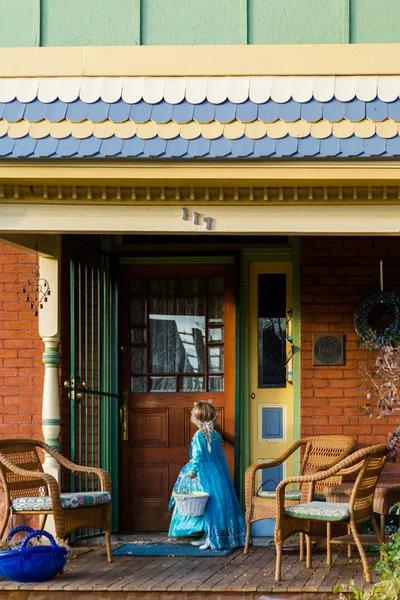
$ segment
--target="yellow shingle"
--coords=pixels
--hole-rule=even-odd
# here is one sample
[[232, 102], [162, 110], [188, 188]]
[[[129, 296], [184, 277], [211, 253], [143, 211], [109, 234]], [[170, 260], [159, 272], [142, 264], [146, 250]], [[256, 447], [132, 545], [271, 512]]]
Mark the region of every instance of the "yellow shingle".
[[123, 139], [128, 139], [132, 137], [136, 134], [138, 126], [135, 122], [129, 120], [122, 123], [116, 124], [115, 134], [118, 138]]
[[340, 121], [332, 124], [332, 132], [335, 137], [343, 139], [347, 138], [352, 136], [354, 132], [354, 122], [351, 122], [346, 119], [343, 119]]
[[151, 139], [157, 136], [158, 132], [158, 124], [157, 124], [152, 121], [148, 121], [145, 123], [138, 124], [137, 132], [137, 136], [142, 139]]
[[397, 135], [398, 129], [398, 123], [389, 119], [384, 120], [384, 121], [376, 123], [376, 132], [380, 137], [388, 139], [393, 137]]
[[376, 128], [376, 124], [368, 119], [366, 119], [354, 124], [354, 134], [358, 137], [366, 139], [371, 137], [375, 134]]
[[260, 139], [266, 135], [267, 128], [265, 123], [258, 120], [251, 123], [247, 123], [245, 127], [245, 134], [248, 138], [253, 139]]
[[328, 122], [323, 119], [319, 121], [311, 124], [310, 132], [312, 136], [317, 139], [324, 139], [328, 137], [332, 134], [332, 123]]
[[197, 122], [193, 121], [190, 122], [185, 124], [181, 124], [181, 128], [180, 133], [181, 137], [187, 140], [195, 139], [200, 136], [202, 131], [201, 127]]
[[274, 139], [278, 139], [282, 138], [286, 136], [288, 132], [288, 124], [280, 120], [276, 121], [277, 122], [267, 124], [267, 135], [272, 138]]
[[29, 129], [29, 133], [32, 138], [39, 139], [43, 138], [49, 135], [51, 126], [49, 122], [44, 119], [36, 123], [31, 123]]
[[59, 122], [50, 124], [50, 132], [51, 136], [57, 139], [62, 139], [67, 137], [71, 134], [72, 128], [72, 124], [66, 119]]
[[201, 133], [203, 137], [210, 140], [219, 138], [223, 133], [223, 125], [215, 120], [210, 123], [200, 124], [201, 129]]
[[297, 120], [297, 121], [287, 124], [288, 133], [293, 137], [298, 138], [302, 138], [306, 137], [310, 134], [311, 130], [311, 123], [306, 121], [302, 119]]
[[[30, 127], [30, 123], [24, 120], [15, 123], [11, 123], [8, 128], [8, 133], [9, 137], [16, 139], [21, 138], [28, 134]], [[1, 133], [4, 128], [5, 127], [1, 127], [1, 121], [0, 123], [0, 135], [4, 135]]]
[[71, 135], [75, 138], [80, 139], [84, 139], [89, 137], [93, 134], [94, 128], [94, 124], [90, 121], [86, 120], [79, 123], [72, 123]]
[[173, 139], [179, 136], [180, 132], [180, 125], [175, 122], [171, 121], [163, 124], [159, 124], [158, 134], [161, 138], [166, 140]]
[[93, 130], [94, 136], [101, 139], [105, 139], [110, 137], [115, 134], [116, 124], [109, 120], [100, 123], [96, 123]]
[[228, 124], [224, 125], [223, 131], [224, 135], [227, 139], [232, 139], [232, 140], [241, 138], [245, 132], [245, 123], [236, 120]]
[[2, 119], [0, 119], [0, 137], [4, 136], [8, 131], [9, 127], [9, 123], [6, 121]]

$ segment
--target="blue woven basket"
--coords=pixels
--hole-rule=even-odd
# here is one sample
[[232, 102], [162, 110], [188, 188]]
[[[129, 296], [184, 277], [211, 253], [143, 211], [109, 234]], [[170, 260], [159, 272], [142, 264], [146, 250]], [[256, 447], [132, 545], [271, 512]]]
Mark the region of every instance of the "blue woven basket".
[[[29, 532], [17, 549], [9, 550], [0, 552], [0, 575], [8, 580], [25, 583], [47, 581], [56, 575], [64, 567], [68, 554], [68, 549], [57, 545], [53, 537], [47, 532], [43, 530], [35, 530], [26, 526], [21, 526], [13, 529], [7, 537], [7, 541], [10, 541], [15, 534], [21, 531]], [[50, 545], [32, 546], [26, 546], [32, 538], [41, 536], [47, 537], [50, 541]]]

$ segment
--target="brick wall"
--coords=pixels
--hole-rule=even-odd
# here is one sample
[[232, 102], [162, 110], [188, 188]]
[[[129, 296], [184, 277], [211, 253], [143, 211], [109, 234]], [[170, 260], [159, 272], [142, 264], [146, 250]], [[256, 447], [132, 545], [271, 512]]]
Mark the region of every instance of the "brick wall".
[[[38, 319], [25, 301], [22, 293], [23, 283], [34, 271], [36, 258], [35, 254], [18, 249], [0, 242], [0, 438], [15, 437], [37, 438], [42, 439], [41, 416], [43, 385], [43, 365], [41, 359], [43, 348], [38, 332]], [[3, 497], [0, 488], [0, 514], [2, 513]]]
[[[379, 289], [379, 260], [384, 260], [384, 290], [396, 292], [400, 297], [400, 238], [341, 238], [326, 237], [322, 238], [303, 238], [301, 242], [301, 332], [302, 345], [301, 362], [301, 435], [325, 434], [329, 430], [333, 434], [346, 434], [356, 438], [361, 445], [387, 442], [387, 433], [400, 426], [400, 415], [381, 419], [364, 417], [359, 408], [365, 401], [365, 385], [359, 369], [362, 365], [373, 364], [373, 353], [359, 348], [359, 340], [353, 325], [354, 312], [365, 296]], [[312, 332], [345, 333], [345, 366], [312, 367]]]

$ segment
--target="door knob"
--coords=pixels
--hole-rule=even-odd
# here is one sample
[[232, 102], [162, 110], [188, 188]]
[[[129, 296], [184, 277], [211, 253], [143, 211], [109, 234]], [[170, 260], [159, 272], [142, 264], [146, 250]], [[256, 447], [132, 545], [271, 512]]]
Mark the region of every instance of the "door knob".
[[256, 396], [254, 392], [252, 393], [251, 394], [251, 399], [255, 399]]

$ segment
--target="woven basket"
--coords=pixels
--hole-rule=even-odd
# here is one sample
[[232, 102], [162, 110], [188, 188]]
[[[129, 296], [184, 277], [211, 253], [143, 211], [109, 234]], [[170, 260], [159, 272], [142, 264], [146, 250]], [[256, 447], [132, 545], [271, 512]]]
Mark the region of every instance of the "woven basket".
[[178, 489], [178, 491], [173, 493], [175, 499], [179, 514], [183, 516], [200, 516], [204, 514], [206, 504], [210, 495], [203, 491], [195, 491], [189, 490], [181, 493], [181, 486], [183, 481], [186, 477], [181, 480]]

